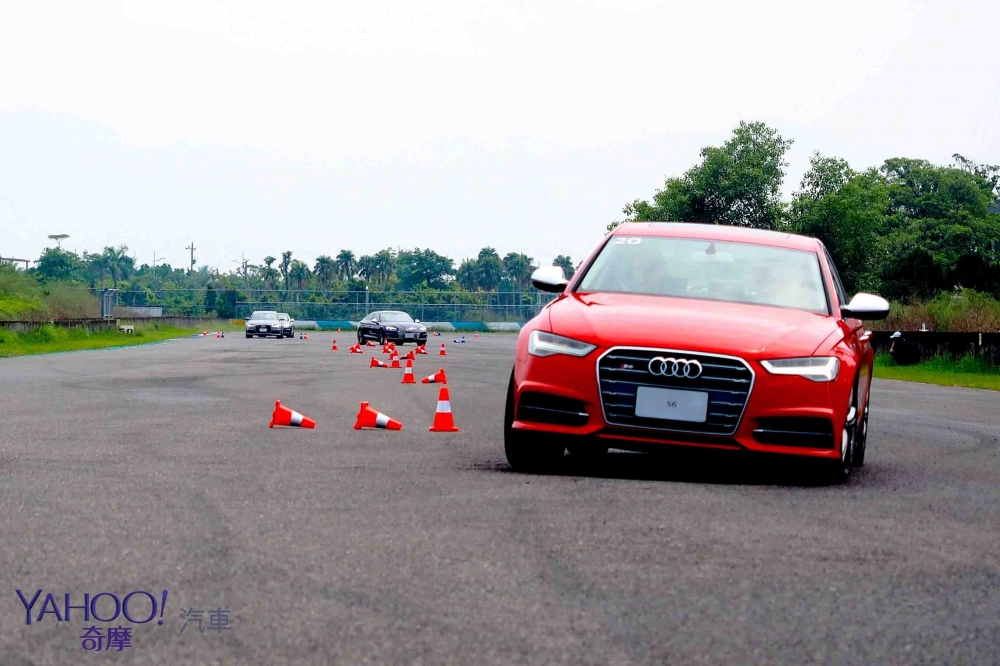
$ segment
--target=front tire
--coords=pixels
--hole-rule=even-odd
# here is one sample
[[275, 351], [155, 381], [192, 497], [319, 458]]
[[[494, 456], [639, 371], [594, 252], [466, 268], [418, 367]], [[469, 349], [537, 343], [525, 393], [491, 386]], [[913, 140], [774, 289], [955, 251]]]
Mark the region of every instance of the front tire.
[[562, 460], [565, 448], [562, 444], [553, 444], [551, 436], [528, 431], [516, 430], [512, 427], [514, 419], [514, 378], [512, 372], [508, 390], [504, 421], [504, 445], [506, 457], [509, 463], [517, 472], [544, 473], [553, 471]]
[[847, 481], [855, 464], [859, 428], [858, 405], [858, 394], [857, 379], [852, 390], [849, 411], [839, 440], [841, 455], [838, 460], [825, 462], [822, 471], [823, 480], [829, 484], [840, 484]]

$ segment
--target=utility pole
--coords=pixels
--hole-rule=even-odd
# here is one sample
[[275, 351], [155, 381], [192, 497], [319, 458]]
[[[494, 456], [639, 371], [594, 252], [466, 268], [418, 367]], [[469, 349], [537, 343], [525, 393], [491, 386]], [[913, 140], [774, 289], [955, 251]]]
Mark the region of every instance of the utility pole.
[[190, 245], [184, 249], [190, 250], [191, 257], [190, 264], [189, 273], [193, 272], [194, 266], [195, 266], [194, 251], [197, 249], [192, 241]]

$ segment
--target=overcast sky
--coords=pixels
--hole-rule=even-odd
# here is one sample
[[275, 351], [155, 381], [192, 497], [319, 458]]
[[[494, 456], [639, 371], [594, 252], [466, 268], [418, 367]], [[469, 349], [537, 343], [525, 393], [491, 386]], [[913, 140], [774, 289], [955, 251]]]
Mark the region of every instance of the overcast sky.
[[63, 247], [80, 252], [124, 243], [142, 264], [164, 254], [174, 266], [186, 266], [188, 243], [195, 242], [197, 262], [229, 270], [243, 254], [254, 263], [287, 249], [307, 262], [347, 247], [359, 255], [385, 248], [429, 247], [460, 261], [489, 244], [500, 252], [523, 251], [544, 264], [560, 253], [582, 260], [628, 200], [650, 197], [667, 175], [678, 175], [697, 161], [700, 147], [723, 143], [740, 120], [763, 120], [794, 141], [785, 190], [794, 190], [813, 150], [846, 158], [859, 169], [893, 156], [918, 157], [945, 164], [956, 151], [980, 162], [1000, 163], [1000, 69], [996, 55], [1000, 2], [771, 1], [599, 2], [289, 2], [23, 2], [0, 3], [0, 255], [36, 259], [55, 233], [70, 234]]

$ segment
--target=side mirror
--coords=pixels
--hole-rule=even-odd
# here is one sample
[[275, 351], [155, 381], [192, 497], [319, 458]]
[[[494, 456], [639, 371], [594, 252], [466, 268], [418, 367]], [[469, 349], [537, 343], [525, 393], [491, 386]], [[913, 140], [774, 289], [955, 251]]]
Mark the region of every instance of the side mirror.
[[563, 270], [560, 266], [545, 266], [539, 268], [534, 271], [531, 277], [531, 282], [534, 287], [542, 291], [559, 293], [563, 291], [568, 284], [568, 281], [565, 277]]
[[420, 319], [415, 319], [414, 322], [416, 323], [420, 323]]
[[858, 293], [853, 297], [848, 305], [841, 307], [841, 315], [845, 318], [855, 318], [865, 320], [879, 320], [884, 319], [888, 316], [890, 308], [889, 302], [885, 299], [872, 294], [862, 293]]

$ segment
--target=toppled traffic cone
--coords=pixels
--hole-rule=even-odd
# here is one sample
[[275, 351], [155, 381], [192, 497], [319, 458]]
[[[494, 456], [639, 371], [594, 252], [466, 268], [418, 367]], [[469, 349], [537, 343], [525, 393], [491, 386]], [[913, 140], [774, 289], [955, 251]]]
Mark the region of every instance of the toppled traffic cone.
[[428, 353], [426, 349], [426, 345], [419, 345], [415, 350], [415, 354], [427, 355]]
[[221, 339], [222, 337], [221, 331], [217, 332], [216, 333], [216, 339]]
[[438, 372], [425, 378], [421, 380], [421, 383], [427, 384], [430, 383], [438, 383], [447, 384], [447, 379], [446, 374], [444, 368], [440, 368]]
[[442, 343], [440, 349], [439, 356], [446, 356], [447, 354], [445, 348], [445, 343]]
[[455, 426], [451, 408], [449, 391], [447, 387], [441, 387], [439, 392], [438, 401], [433, 424], [428, 430], [432, 432], [456, 432], [460, 430]]
[[370, 407], [368, 401], [363, 401], [360, 406], [360, 410], [358, 414], [354, 429], [359, 430], [365, 427], [372, 428], [382, 428], [392, 430], [401, 430], [402, 426], [401, 422], [391, 418], [384, 414]]
[[365, 346], [371, 347], [376, 346], [374, 342], [370, 340], [368, 340]]
[[203, 330], [202, 335], [202, 337], [206, 337], [208, 334], [207, 330]]
[[334, 339], [332, 345], [331, 350], [334, 351], [338, 350], [336, 339]]
[[304, 333], [306, 334], [303, 334], [303, 339], [307, 341], [308, 341], [308, 333]]
[[404, 371], [403, 377], [401, 383], [406, 384], [416, 384], [415, 378], [413, 372], [413, 363], [412, 359], [407, 359], [406, 365]]
[[453, 342], [456, 343], [462, 344], [466, 343], [466, 340], [464, 336], [460, 339], [454, 339]]
[[409, 361], [415, 360], [415, 351], [411, 350], [404, 356], [402, 358]]
[[281, 405], [280, 400], [276, 400], [275, 407], [269, 427], [272, 428], [276, 425], [309, 428], [315, 428], [316, 422], [295, 411]]
[[478, 339], [480, 336], [479, 332], [474, 335], [476, 336], [474, 337]]
[[390, 359], [391, 363], [390, 367], [393, 369], [398, 369], [402, 367], [398, 354], [393, 353]]
[[370, 368], [377, 368], [375, 367], [384, 368], [389, 368], [389, 365], [379, 360], [373, 356], [370, 363]]
[[350, 353], [353, 354], [363, 354], [360, 343], [358, 343], [350, 348]]
[[382, 353], [386, 354], [390, 354], [393, 352], [387, 344], [384, 344], [382, 348]]

